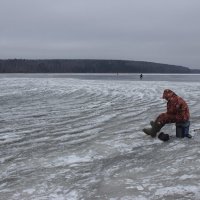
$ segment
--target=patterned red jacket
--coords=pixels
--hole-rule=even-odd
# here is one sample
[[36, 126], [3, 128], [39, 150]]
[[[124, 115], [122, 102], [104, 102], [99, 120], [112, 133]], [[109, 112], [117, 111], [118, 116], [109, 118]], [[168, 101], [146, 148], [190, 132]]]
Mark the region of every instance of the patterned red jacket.
[[190, 117], [189, 109], [187, 104], [182, 98], [177, 95], [172, 91], [170, 89], [166, 89], [165, 91], [164, 89], [163, 98], [166, 99], [168, 101], [167, 104], [167, 114], [174, 115], [175, 115], [176, 120], [180, 122], [181, 121], [188, 121]]

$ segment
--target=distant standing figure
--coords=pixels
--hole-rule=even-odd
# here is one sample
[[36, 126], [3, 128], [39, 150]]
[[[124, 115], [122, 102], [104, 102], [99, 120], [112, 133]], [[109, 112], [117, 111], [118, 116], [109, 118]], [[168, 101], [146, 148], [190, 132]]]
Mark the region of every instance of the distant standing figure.
[[142, 81], [143, 75], [143, 74], [140, 74], [140, 78]]

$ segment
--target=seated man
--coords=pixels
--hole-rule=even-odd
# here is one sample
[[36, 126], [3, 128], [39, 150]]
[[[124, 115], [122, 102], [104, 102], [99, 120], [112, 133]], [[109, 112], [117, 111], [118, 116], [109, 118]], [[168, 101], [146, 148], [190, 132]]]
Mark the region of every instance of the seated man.
[[[167, 111], [166, 113], [162, 113], [156, 118], [155, 122], [153, 121], [150, 122], [152, 128], [144, 128], [143, 131], [145, 133], [148, 135], [151, 135], [152, 137], [156, 137], [156, 135], [165, 124], [172, 123], [186, 122], [189, 120], [190, 116], [189, 109], [187, 104], [182, 98], [175, 94], [172, 90], [168, 89], [165, 89], [163, 93], [163, 99], [166, 99], [167, 101]], [[188, 137], [190, 136], [189, 134]]]

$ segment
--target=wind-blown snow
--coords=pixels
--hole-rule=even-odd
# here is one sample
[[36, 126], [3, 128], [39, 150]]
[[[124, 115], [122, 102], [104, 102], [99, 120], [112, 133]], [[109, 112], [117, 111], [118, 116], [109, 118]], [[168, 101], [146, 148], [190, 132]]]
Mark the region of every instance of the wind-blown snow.
[[[200, 128], [199, 118], [200, 92], [200, 82], [193, 82], [193, 76], [180, 75], [164, 77], [165, 81], [162, 81], [161, 75], [155, 75], [152, 79], [145, 75], [142, 81], [129, 76], [101, 75], [74, 76], [66, 75], [49, 76], [45, 75], [0, 75], [0, 82], [0, 193], [1, 199], [40, 199], [68, 199], [72, 200], [85, 199], [89, 200], [98, 199], [124, 200], [133, 199], [141, 200], [174, 199], [200, 199], [200, 131], [195, 132], [192, 130]], [[175, 125], [167, 125], [163, 128], [164, 132], [169, 134], [171, 138], [169, 142], [163, 142], [158, 139], [152, 139], [141, 131], [144, 127], [149, 126], [149, 122], [166, 109], [166, 102], [161, 99], [162, 93], [165, 88], [170, 88], [185, 99], [189, 104], [191, 115], [191, 123], [190, 132], [194, 137], [190, 139], [179, 139], [175, 137]], [[152, 80], [157, 76], [160, 80]]]

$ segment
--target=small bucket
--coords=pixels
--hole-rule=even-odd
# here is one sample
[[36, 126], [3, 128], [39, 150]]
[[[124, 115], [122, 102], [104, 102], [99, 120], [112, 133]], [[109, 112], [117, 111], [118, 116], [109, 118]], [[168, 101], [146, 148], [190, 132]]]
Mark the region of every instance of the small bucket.
[[189, 131], [190, 121], [186, 121], [188, 122], [184, 122], [176, 123], [176, 137], [181, 138], [182, 138], [186, 137], [189, 133]]

